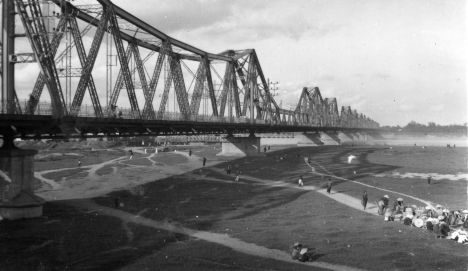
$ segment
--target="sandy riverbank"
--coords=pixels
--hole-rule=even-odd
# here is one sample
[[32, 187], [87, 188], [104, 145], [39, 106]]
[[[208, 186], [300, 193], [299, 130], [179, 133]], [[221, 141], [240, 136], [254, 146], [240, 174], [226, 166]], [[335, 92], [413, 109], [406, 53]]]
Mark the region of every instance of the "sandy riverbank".
[[[452, 241], [436, 239], [429, 232], [397, 223], [389, 223], [375, 215], [374, 202], [386, 192], [392, 199], [405, 194], [405, 203], [421, 205], [444, 202], [448, 206], [457, 206], [461, 187], [466, 188], [466, 182], [450, 180], [439, 180], [431, 186], [416, 178], [375, 177], [374, 175], [395, 172], [421, 172], [418, 163], [406, 168], [402, 160], [403, 156], [420, 155], [406, 148], [390, 154], [382, 148], [330, 146], [288, 149], [268, 152], [265, 156], [236, 159], [228, 162], [234, 168], [243, 171], [239, 182], [224, 173], [226, 163], [215, 155], [216, 150], [211, 147], [194, 150], [196, 157], [208, 156], [211, 164], [201, 170], [188, 167], [197, 163], [182, 153], [156, 157], [135, 151], [135, 155], [130, 161], [124, 149], [94, 156], [86, 153], [82, 171], [83, 185], [69, 186], [64, 190], [76, 188], [88, 198], [48, 202], [44, 208], [46, 217], [37, 220], [0, 223], [0, 232], [8, 232], [8, 236], [0, 234], [0, 242], [6, 244], [0, 251], [4, 256], [0, 261], [5, 270], [37, 269], [39, 265], [47, 268], [79, 270], [142, 270], [146, 269], [171, 270], [343, 270], [349, 269], [382, 270], [437, 270], [441, 268], [452, 270], [465, 270], [468, 265], [465, 247]], [[308, 266], [290, 261], [287, 256], [291, 243], [298, 241], [317, 249], [315, 261]], [[74, 181], [69, 176], [60, 184], [62, 176], [49, 176], [60, 172], [42, 172], [56, 169], [57, 163], [69, 166], [76, 162], [74, 156], [64, 156], [62, 160], [40, 161], [39, 167], [44, 176], [63, 186]], [[167, 164], [181, 169], [179, 174], [140, 184], [138, 178], [154, 177], [150, 171]], [[112, 187], [111, 191], [96, 189], [101, 196], [91, 198], [94, 188], [87, 186], [83, 180]], [[361, 210], [358, 202], [364, 188], [369, 192], [369, 210]], [[327, 194], [323, 188], [329, 175], [333, 178], [332, 194]], [[438, 150], [419, 154], [430, 164]], [[457, 153], [440, 152], [442, 160], [457, 159]], [[117, 180], [115, 184], [132, 186], [114, 187], [112, 181], [119, 174], [130, 180]], [[301, 174], [304, 178], [305, 188], [297, 188], [296, 181]], [[441, 166], [440, 174], [458, 168], [457, 164], [449, 167]], [[353, 163], [347, 164], [347, 158], [351, 153], [357, 157]], [[304, 157], [311, 157], [311, 164], [304, 163]], [[115, 199], [123, 204], [115, 207]], [[366, 255], [366, 261], [362, 261], [362, 255]]]

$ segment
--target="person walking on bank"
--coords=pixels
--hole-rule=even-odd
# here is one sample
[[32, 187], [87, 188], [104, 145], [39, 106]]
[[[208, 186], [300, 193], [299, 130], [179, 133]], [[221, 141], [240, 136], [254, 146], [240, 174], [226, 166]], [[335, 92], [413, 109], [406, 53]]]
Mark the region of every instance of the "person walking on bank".
[[207, 165], [206, 164], [206, 160], [207, 161], [206, 157], [203, 157], [203, 166]]
[[327, 193], [330, 194], [332, 186], [332, 184], [331, 179], [328, 179], [327, 186]]
[[365, 189], [362, 196], [362, 200], [361, 203], [363, 207], [364, 211], [365, 210], [367, 205], [368, 199], [367, 191]]
[[431, 184], [432, 176], [428, 176], [427, 180], [428, 184]]

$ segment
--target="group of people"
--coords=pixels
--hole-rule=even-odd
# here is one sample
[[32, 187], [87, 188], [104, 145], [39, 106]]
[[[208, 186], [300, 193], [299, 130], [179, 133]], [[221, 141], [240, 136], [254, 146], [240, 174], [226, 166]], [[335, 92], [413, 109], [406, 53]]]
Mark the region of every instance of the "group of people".
[[378, 214], [384, 217], [384, 221], [399, 221], [406, 225], [426, 229], [433, 232], [437, 238], [449, 238], [463, 244], [468, 243], [468, 210], [451, 210], [444, 208], [439, 204], [434, 208], [429, 206], [423, 207], [419, 207], [415, 205], [405, 205], [403, 198], [397, 198], [390, 207], [389, 202], [389, 195], [384, 195], [378, 202]]
[[[332, 187], [332, 183], [331, 178], [329, 178], [326, 185], [326, 190], [329, 195], [331, 192]], [[303, 176], [301, 175], [298, 180], [298, 185], [299, 187], [303, 187], [304, 183], [303, 180]]]
[[[240, 178], [240, 175], [241, 173], [239, 169], [237, 169], [235, 175], [235, 182], [239, 182]], [[231, 175], [232, 171], [232, 167], [229, 163], [229, 165], [227, 165], [226, 169], [226, 173], [227, 175]]]

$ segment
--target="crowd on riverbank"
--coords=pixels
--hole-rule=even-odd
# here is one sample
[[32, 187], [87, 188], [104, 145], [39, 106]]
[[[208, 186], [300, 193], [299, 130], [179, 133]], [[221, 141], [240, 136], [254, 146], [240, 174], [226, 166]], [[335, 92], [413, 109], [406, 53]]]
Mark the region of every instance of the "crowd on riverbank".
[[434, 233], [436, 238], [445, 238], [454, 240], [462, 244], [468, 244], [468, 210], [450, 210], [439, 205], [434, 208], [430, 206], [423, 207], [414, 205], [409, 206], [405, 205], [402, 198], [397, 198], [390, 207], [389, 202], [389, 196], [385, 194], [378, 202], [378, 214], [384, 217], [384, 221], [396, 221], [408, 226], [411, 226], [425, 229]]

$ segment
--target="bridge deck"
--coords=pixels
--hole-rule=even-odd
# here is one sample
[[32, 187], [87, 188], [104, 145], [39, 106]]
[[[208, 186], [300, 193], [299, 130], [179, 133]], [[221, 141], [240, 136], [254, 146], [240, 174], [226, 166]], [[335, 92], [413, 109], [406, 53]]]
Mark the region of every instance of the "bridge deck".
[[176, 120], [145, 120], [110, 118], [72, 117], [64, 117], [56, 120], [53, 116], [35, 115], [12, 115], [0, 114], [0, 132], [13, 128], [17, 135], [24, 139], [33, 138], [62, 138], [85, 137], [116, 136], [126, 137], [133, 136], [182, 135], [244, 133], [306, 132], [333, 131], [371, 131], [376, 129], [360, 128], [326, 127], [293, 125], [268, 123], [263, 120], [259, 120], [254, 123], [228, 122], [221, 123], [217, 122], [184, 121]]

